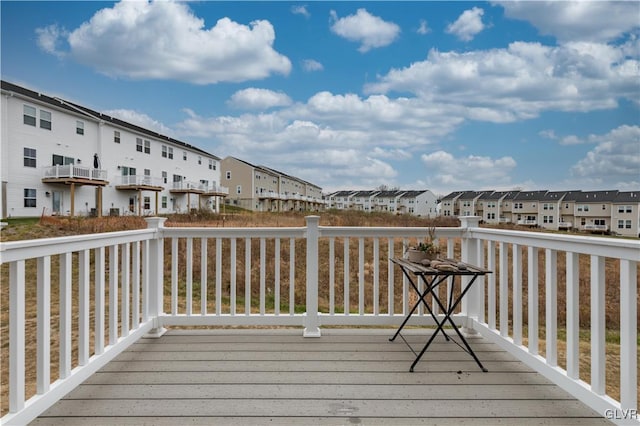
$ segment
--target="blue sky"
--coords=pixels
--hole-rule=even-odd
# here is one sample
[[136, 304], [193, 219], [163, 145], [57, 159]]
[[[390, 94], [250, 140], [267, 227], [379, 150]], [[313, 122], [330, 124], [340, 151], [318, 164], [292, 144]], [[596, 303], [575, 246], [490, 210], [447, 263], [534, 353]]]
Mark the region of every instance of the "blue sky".
[[325, 192], [347, 188], [370, 189], [383, 185], [405, 189], [429, 189], [440, 195], [456, 190], [511, 189], [640, 190], [640, 2], [513, 2], [193, 2], [1, 1], [1, 78], [50, 95], [58, 96], [188, 142], [222, 158], [230, 155], [292, 174], [322, 186]]

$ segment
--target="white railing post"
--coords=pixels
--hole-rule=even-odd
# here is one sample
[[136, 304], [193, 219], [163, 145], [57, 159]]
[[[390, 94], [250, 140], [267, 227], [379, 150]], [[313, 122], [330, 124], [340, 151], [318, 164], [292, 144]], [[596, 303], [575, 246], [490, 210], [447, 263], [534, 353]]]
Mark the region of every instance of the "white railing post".
[[319, 328], [318, 303], [318, 246], [319, 232], [318, 228], [320, 216], [307, 216], [306, 219], [306, 305], [306, 311], [304, 321], [304, 337], [320, 337], [321, 333]]
[[[477, 240], [473, 238], [469, 238], [468, 232], [469, 228], [479, 227], [480, 217], [476, 216], [468, 216], [464, 217], [460, 217], [461, 225], [463, 232], [461, 252], [462, 261], [473, 265], [484, 266], [479, 264], [479, 257]], [[469, 318], [479, 320], [480, 300], [479, 284], [483, 281], [475, 283], [465, 296], [462, 302], [462, 314]], [[466, 326], [462, 326], [462, 332], [468, 335], [474, 335], [478, 332], [472, 328], [472, 321], [466, 321]], [[460, 277], [462, 281], [463, 286], [467, 284], [469, 277]]]
[[161, 231], [167, 218], [153, 217], [151, 218], [145, 218], [148, 228], [156, 229], [156, 234], [154, 238], [149, 241], [149, 255], [145, 260], [149, 265], [149, 293], [148, 291], [149, 299], [142, 302], [148, 305], [148, 313], [154, 324], [152, 329], [145, 337], [161, 337], [166, 331], [161, 322], [159, 317], [163, 310], [164, 276], [163, 272], [164, 268], [164, 242]]

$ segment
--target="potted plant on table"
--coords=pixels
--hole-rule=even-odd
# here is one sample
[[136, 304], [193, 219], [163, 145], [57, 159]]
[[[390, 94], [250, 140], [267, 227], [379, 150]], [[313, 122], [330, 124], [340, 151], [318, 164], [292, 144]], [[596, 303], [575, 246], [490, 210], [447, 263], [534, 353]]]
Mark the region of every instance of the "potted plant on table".
[[433, 260], [439, 255], [440, 251], [438, 240], [435, 236], [435, 227], [429, 227], [428, 234], [424, 241], [420, 241], [414, 246], [410, 246], [406, 251], [406, 258], [412, 262], [420, 262], [425, 259]]

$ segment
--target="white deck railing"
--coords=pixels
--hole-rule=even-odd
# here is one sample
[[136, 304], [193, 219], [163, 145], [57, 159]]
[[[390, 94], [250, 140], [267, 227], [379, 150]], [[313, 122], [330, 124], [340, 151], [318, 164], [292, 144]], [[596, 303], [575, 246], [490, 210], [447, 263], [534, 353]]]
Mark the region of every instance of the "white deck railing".
[[[161, 218], [147, 218], [150, 229], [102, 234], [4, 243], [0, 244], [1, 260], [9, 278], [9, 413], [2, 418], [2, 424], [21, 424], [29, 422], [143, 335], [160, 336], [166, 326], [278, 325], [303, 327], [304, 336], [320, 337], [322, 326], [386, 326], [400, 324], [413, 301], [405, 280], [388, 259], [399, 256], [409, 241], [427, 236], [428, 228], [319, 227], [319, 218], [310, 216], [305, 227], [285, 228], [165, 228]], [[478, 227], [478, 218], [466, 217], [459, 228], [437, 228], [437, 234], [448, 255], [494, 270], [469, 292], [454, 319], [470, 333], [477, 332], [506, 349], [606, 417], [619, 423], [637, 422], [637, 282], [640, 241], [486, 229]], [[616, 286], [619, 292], [620, 338], [620, 401], [606, 395], [605, 316], [605, 286]], [[587, 380], [581, 379], [579, 367], [579, 308], [585, 309], [589, 310], [591, 367]], [[558, 323], [559, 283], [566, 292], [566, 340], [566, 366], [558, 365]], [[51, 369], [52, 316], [59, 315], [59, 369]], [[422, 306], [412, 320], [415, 325], [434, 324], [430, 316]], [[590, 277], [579, 277], [579, 262], [589, 262]], [[589, 280], [590, 294], [578, 293], [580, 280]], [[27, 383], [24, 372], [36, 370], [36, 384]], [[546, 334], [544, 357], [539, 351], [539, 334]], [[31, 354], [25, 342], [34, 339], [36, 348]], [[440, 291], [453, 291], [450, 283]], [[71, 326], [77, 322], [77, 339]]]
[[86, 167], [72, 164], [68, 164], [66, 165], [59, 165], [44, 167], [43, 174], [43, 178], [79, 178], [93, 180], [107, 180], [107, 171], [99, 169]]

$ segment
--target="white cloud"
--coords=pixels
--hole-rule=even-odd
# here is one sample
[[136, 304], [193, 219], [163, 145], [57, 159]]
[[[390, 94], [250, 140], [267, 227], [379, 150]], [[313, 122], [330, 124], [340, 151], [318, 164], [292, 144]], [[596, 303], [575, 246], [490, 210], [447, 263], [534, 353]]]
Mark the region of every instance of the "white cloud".
[[[171, 79], [200, 84], [211, 84], [225, 81], [236, 82], [266, 78], [275, 73], [287, 75], [292, 67], [289, 59], [273, 49], [275, 34], [273, 26], [266, 20], [253, 21], [248, 25], [239, 24], [227, 18], [221, 18], [212, 28], [206, 28], [203, 19], [196, 17], [185, 3], [170, 1], [123, 1], [110, 8], [101, 9], [88, 21], [68, 34], [67, 40], [70, 48], [69, 55], [80, 63], [86, 64], [107, 75], [135, 79]], [[39, 29], [40, 46], [51, 51], [56, 44], [55, 40], [67, 36], [63, 33], [45, 29]]]
[[311, 59], [306, 59], [302, 61], [302, 66], [305, 71], [321, 71], [324, 69], [323, 65], [319, 62], [315, 60]]
[[394, 42], [397, 38], [400, 32], [400, 27], [395, 23], [385, 21], [381, 18], [370, 14], [363, 8], [357, 10], [356, 14], [347, 16], [339, 19], [335, 11], [331, 11], [331, 17], [334, 22], [331, 26], [331, 31], [340, 36], [348, 40], [361, 43], [361, 45], [358, 49], [362, 54], [372, 49], [386, 46]]
[[291, 11], [293, 14], [297, 14], [302, 15], [307, 18], [311, 16], [307, 9], [307, 5], [295, 5], [291, 7]]
[[446, 32], [455, 35], [461, 40], [466, 41], [470, 41], [486, 27], [482, 21], [482, 17], [484, 14], [484, 10], [475, 6], [474, 8], [464, 11], [455, 22], [447, 26]]
[[430, 154], [422, 154], [421, 159], [425, 167], [425, 172], [428, 176], [427, 181], [429, 185], [438, 188], [458, 188], [458, 190], [468, 188], [495, 188], [499, 186], [503, 187], [512, 185], [510, 175], [517, 166], [516, 161], [511, 157], [507, 156], [496, 159], [484, 156], [478, 156], [456, 157], [450, 153], [441, 150]]
[[267, 109], [273, 107], [289, 106], [293, 101], [284, 93], [265, 89], [255, 88], [248, 88], [235, 92], [227, 103], [234, 108], [253, 109]]
[[556, 47], [545, 46], [538, 43], [514, 42], [504, 49], [479, 50], [462, 53], [431, 50], [426, 60], [414, 63], [404, 69], [393, 69], [365, 88], [365, 93], [408, 92], [431, 102], [464, 106], [466, 118], [498, 122], [505, 122], [535, 117], [542, 111], [588, 111], [615, 108], [619, 98], [626, 98], [635, 102], [640, 98], [640, 64], [637, 51], [635, 57], [627, 56], [625, 50], [619, 47], [593, 43], [571, 43]]
[[43, 28], [36, 29], [37, 41], [38, 46], [45, 52], [60, 57], [65, 56], [65, 52], [61, 50], [60, 45], [64, 39], [68, 36], [68, 31], [60, 26], [54, 24]]
[[597, 142], [597, 146], [571, 168], [572, 176], [591, 179], [596, 181], [600, 179], [610, 182], [618, 178], [620, 182], [640, 181], [640, 126], [625, 126], [616, 128], [604, 135], [589, 135], [589, 142]]
[[420, 25], [416, 32], [419, 34], [423, 35], [427, 34], [431, 32], [431, 30], [428, 26], [428, 24], [426, 20], [422, 19], [420, 21]]
[[634, 1], [619, 1], [613, 2], [589, 1], [505, 1], [497, 3], [504, 7], [506, 17], [528, 21], [538, 28], [542, 34], [554, 36], [562, 42], [574, 40], [605, 42], [614, 40], [626, 33], [637, 30], [640, 25], [638, 3]]
[[160, 134], [167, 136], [175, 137], [176, 132], [162, 123], [152, 118], [145, 114], [133, 110], [123, 109], [111, 110], [103, 111], [103, 113], [110, 116], [147, 129], [153, 130]]

